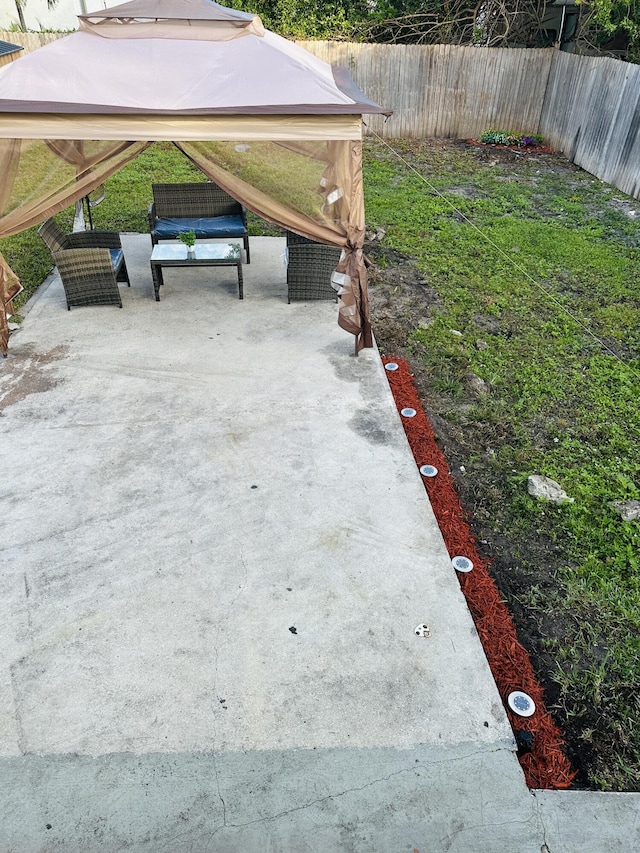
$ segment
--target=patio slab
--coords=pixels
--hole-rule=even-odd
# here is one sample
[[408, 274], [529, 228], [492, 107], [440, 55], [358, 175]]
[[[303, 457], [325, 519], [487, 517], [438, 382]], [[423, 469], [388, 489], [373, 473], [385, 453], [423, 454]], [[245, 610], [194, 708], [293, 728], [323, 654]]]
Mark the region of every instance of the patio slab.
[[[148, 235], [122, 236], [132, 287], [122, 286], [123, 306], [66, 309], [61, 284], [54, 274], [36, 294], [0, 368], [0, 402], [2, 557], [0, 723], [0, 850], [376, 851], [511, 850], [539, 852], [545, 842], [544, 810], [524, 784], [506, 716], [407, 443], [376, 350], [353, 357], [353, 339], [337, 327], [335, 303], [287, 303], [282, 239], [252, 238], [252, 264], [244, 267], [244, 301], [238, 301], [235, 269], [167, 270], [159, 304], [153, 299]], [[414, 627], [427, 621], [430, 638], [416, 638]], [[633, 810], [622, 822], [634, 838]]]

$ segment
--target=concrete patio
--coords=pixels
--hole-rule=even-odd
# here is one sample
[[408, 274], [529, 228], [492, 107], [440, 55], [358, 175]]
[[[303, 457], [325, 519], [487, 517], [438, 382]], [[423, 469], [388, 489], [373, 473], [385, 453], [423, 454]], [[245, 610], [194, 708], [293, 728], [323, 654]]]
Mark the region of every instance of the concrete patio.
[[[337, 327], [335, 303], [287, 303], [282, 238], [251, 238], [252, 263], [244, 268], [244, 301], [238, 301], [235, 269], [166, 270], [160, 303], [153, 300], [149, 235], [122, 235], [132, 287], [121, 286], [124, 307], [66, 308], [61, 283], [53, 274], [34, 297], [0, 367], [2, 586], [0, 629], [0, 851], [176, 851], [424, 853], [443, 851], [590, 853], [640, 850], [640, 802], [637, 796], [528, 791], [516, 757], [512, 733], [408, 445], [376, 350], [353, 357], [353, 339]], [[414, 627], [426, 621], [430, 638], [417, 638]]]

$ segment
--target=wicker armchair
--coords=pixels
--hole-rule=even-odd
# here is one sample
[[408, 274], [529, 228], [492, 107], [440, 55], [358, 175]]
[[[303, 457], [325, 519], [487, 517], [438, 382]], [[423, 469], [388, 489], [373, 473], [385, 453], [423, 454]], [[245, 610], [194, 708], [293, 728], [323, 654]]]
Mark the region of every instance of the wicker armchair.
[[65, 233], [51, 217], [38, 230], [38, 234], [48, 247], [55, 259], [55, 254], [63, 250], [96, 248], [109, 249], [112, 265], [117, 281], [125, 282], [131, 287], [122, 247], [119, 232], [93, 230], [89, 231]]
[[82, 306], [96, 304], [104, 305], [113, 304], [122, 308], [122, 302], [110, 251], [105, 248], [84, 248], [80, 249], [64, 249], [53, 254], [65, 292], [68, 311], [73, 306]]
[[340, 259], [341, 248], [322, 244], [307, 239], [287, 230], [286, 235], [288, 257], [287, 274], [288, 302], [295, 300], [337, 300], [337, 294], [331, 284], [331, 277]]

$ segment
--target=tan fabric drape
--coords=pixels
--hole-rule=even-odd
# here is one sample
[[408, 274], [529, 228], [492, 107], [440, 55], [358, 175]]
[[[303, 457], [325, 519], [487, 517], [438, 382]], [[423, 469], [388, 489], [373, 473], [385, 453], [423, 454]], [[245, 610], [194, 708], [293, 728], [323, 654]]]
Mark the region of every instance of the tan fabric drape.
[[0, 212], [5, 209], [11, 195], [20, 160], [21, 139], [0, 139]]
[[8, 348], [9, 332], [7, 319], [7, 315], [13, 313], [12, 300], [22, 289], [18, 278], [8, 266], [0, 252], [0, 352], [3, 356], [7, 356]]
[[[338, 325], [356, 337], [356, 350], [372, 344], [366, 288], [368, 263], [362, 252], [365, 231], [362, 180], [362, 141], [348, 138], [267, 141], [259, 138], [241, 143], [237, 138], [232, 141], [183, 141], [174, 143], [206, 175], [259, 216], [277, 225], [319, 242], [343, 247], [344, 253], [333, 280], [339, 299]], [[0, 140], [0, 237], [11, 235], [38, 224], [88, 194], [152, 143], [145, 141], [38, 139]], [[9, 282], [13, 274], [0, 254], [0, 277]]]
[[97, 145], [86, 140], [57, 140], [45, 140], [45, 144], [61, 159], [70, 164], [75, 166], [79, 172], [92, 167], [108, 158], [114, 158], [127, 151], [132, 143], [124, 142], [100, 143], [97, 150], [90, 150]]
[[[263, 171], [255, 167], [255, 155], [251, 157], [251, 145], [234, 146], [230, 143], [204, 142], [185, 142], [175, 143], [205, 174], [255, 213], [270, 222], [300, 234], [312, 240], [342, 247], [345, 255], [338, 267], [339, 326], [356, 336], [356, 350], [372, 345], [372, 340], [367, 297], [367, 262], [362, 251], [365, 233], [362, 188], [362, 147], [360, 142], [336, 140], [325, 143], [279, 145], [293, 156], [316, 162], [317, 178], [313, 193], [316, 197], [316, 206], [308, 204], [310, 192], [300, 194], [300, 204], [294, 204], [286, 194], [292, 182], [290, 174], [281, 187], [271, 185], [267, 193], [259, 184], [267, 179]], [[245, 178], [240, 164], [232, 159], [237, 149], [246, 149], [247, 161]], [[268, 155], [266, 147], [272, 143], [262, 143], [262, 158], [266, 162]], [[228, 169], [231, 160], [234, 166], [233, 172]], [[315, 171], [309, 169], [309, 180]]]
[[[149, 142], [94, 142], [93, 147], [83, 148], [79, 143], [54, 141], [22, 140], [22, 147], [12, 155], [10, 175], [2, 178], [2, 197], [3, 205], [0, 209], [0, 237], [11, 235], [38, 224], [88, 194], [135, 157], [148, 146]], [[48, 150], [50, 159], [45, 155]]]
[[[149, 142], [98, 142], [63, 140], [0, 140], [0, 237], [18, 233], [41, 222], [85, 196], [134, 158], [148, 146]], [[6, 316], [6, 307], [21, 288], [17, 278], [0, 252], [0, 352], [6, 357], [9, 333]]]

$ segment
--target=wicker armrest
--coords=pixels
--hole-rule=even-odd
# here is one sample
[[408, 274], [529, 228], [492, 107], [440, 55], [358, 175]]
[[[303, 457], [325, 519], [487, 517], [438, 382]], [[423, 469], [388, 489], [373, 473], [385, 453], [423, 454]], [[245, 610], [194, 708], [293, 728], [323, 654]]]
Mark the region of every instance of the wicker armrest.
[[65, 249], [96, 248], [108, 248], [118, 249], [122, 248], [121, 239], [118, 232], [93, 230], [95, 231], [73, 232], [65, 235]]

